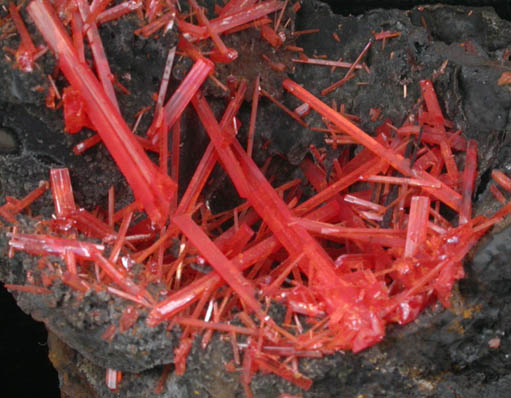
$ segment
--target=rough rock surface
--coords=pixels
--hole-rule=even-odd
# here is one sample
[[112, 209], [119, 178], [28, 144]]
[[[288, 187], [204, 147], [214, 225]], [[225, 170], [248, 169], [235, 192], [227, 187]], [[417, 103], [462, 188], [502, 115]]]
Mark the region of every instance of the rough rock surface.
[[[505, 50], [511, 47], [511, 23], [502, 20], [489, 8], [433, 6], [409, 11], [374, 10], [358, 16], [335, 15], [322, 3], [306, 0], [295, 22], [297, 30], [321, 27], [321, 33], [303, 36], [296, 42], [309, 56], [325, 55], [330, 59], [354, 60], [375, 31], [390, 30], [402, 32], [401, 37], [387, 41], [385, 50], [376, 42], [366, 59], [372, 73], [360, 72], [357, 77], [327, 97], [345, 105], [347, 112], [360, 116], [362, 128], [370, 132], [382, 121], [370, 122], [369, 108], [380, 107], [383, 115], [398, 124], [411, 112], [419, 97], [418, 80], [430, 77], [448, 60], [444, 73], [435, 78], [435, 87], [446, 114], [468, 136], [478, 140], [480, 147], [479, 211], [485, 212], [492, 206], [486, 188], [491, 168], [511, 169], [511, 90], [496, 85], [502, 72], [511, 70], [511, 62], [501, 60]], [[482, 244], [472, 262], [467, 262], [467, 278], [460, 282], [450, 311], [438, 306], [428, 310], [415, 322], [405, 327], [391, 327], [384, 342], [359, 354], [341, 353], [319, 360], [303, 360], [300, 365], [302, 372], [314, 380], [312, 390], [305, 392], [274, 376], [257, 375], [251, 384], [256, 397], [278, 397], [281, 392], [316, 398], [402, 396], [429, 397], [503, 397], [511, 386], [511, 337], [511, 276], [508, 264], [511, 231], [509, 227], [490, 237]], [[46, 324], [59, 338], [50, 337], [53, 364], [59, 371], [63, 392], [69, 396], [124, 397], [153, 397], [164, 363], [172, 362], [172, 347], [178, 334], [145, 327], [143, 312], [136, 326], [125, 334], [117, 333], [110, 345], [99, 338], [109, 325], [116, 322], [125, 304], [105, 293], [93, 293], [81, 299], [63, 285], [54, 284], [51, 295], [44, 298], [22, 293], [14, 294], [21, 308]], [[47, 179], [49, 167], [65, 166], [70, 168], [77, 203], [86, 208], [105, 202], [107, 189], [113, 184], [121, 204], [130, 200], [130, 193], [105, 149], [98, 147], [77, 158], [71, 152], [71, 147], [88, 135], [86, 131], [74, 136], [63, 134], [61, 114], [44, 108], [44, 94], [32, 88], [47, 84], [42, 73], [28, 75], [16, 70], [2, 58], [0, 67], [0, 200], [7, 195], [19, 197], [33, 189], [39, 180]], [[166, 43], [138, 39], [131, 34], [137, 22], [128, 17], [101, 29], [114, 72], [135, 96], [118, 96], [129, 123], [133, 122], [134, 113], [151, 102], [151, 94], [157, 90], [171, 36]], [[226, 373], [222, 364], [232, 359], [230, 344], [218, 338], [204, 351], [195, 345], [187, 363], [187, 373], [179, 379], [172, 371], [160, 397], [243, 397], [238, 373]], [[309, 144], [322, 145], [323, 137], [306, 131], [263, 98], [256, 133], [257, 158], [262, 161], [268, 154], [283, 153], [287, 159], [282, 169], [283, 178], [307, 153]], [[344, 75], [345, 71], [307, 65], [296, 65], [289, 75], [315, 94]], [[12, 283], [24, 283], [25, 269], [34, 267], [31, 257], [18, 254], [14, 260], [6, 261], [6, 239], [1, 237], [0, 280]], [[193, 144], [206, 142], [192, 115], [187, 118], [183, 152], [189, 153]], [[104, 384], [104, 367], [113, 367], [126, 372], [118, 394], [110, 392]], [[228, 183], [212, 187], [211, 197], [218, 207], [226, 206]], [[51, 199], [38, 201], [37, 213], [51, 214]], [[46, 55], [41, 63], [42, 70], [49, 74], [53, 67], [53, 57]], [[246, 133], [249, 107], [244, 107], [241, 117]], [[278, 92], [289, 106], [297, 105], [293, 98]], [[498, 338], [499, 348], [490, 348], [489, 341]], [[17, 39], [10, 38], [6, 45], [15, 48]], [[271, 142], [267, 153], [261, 150], [267, 139]], [[331, 37], [334, 31], [342, 38], [339, 44]], [[190, 159], [188, 168], [192, 169], [197, 159]], [[318, 121], [317, 116], [309, 116], [311, 124]], [[408, 96], [402, 96], [406, 84]]]

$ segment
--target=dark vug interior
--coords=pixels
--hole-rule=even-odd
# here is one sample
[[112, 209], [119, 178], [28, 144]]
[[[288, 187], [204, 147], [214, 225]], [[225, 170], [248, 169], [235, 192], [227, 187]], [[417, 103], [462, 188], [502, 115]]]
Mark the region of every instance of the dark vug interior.
[[[2, 327], [0, 331], [0, 357], [3, 362], [0, 373], [0, 378], [3, 382], [3, 390], [22, 393], [18, 396], [23, 396], [32, 390], [45, 397], [60, 397], [59, 386], [57, 373], [48, 360], [47, 333], [43, 324], [35, 321], [19, 309], [12, 297], [2, 286], [0, 290], [0, 323]], [[389, 8], [409, 9], [418, 4], [434, 4], [438, 2], [431, 1], [398, 0], [325, 0], [335, 13], [346, 15], [351, 14], [360, 14], [372, 8]], [[504, 0], [443, 0], [443, 4], [470, 6], [493, 6], [501, 18], [511, 20], [511, 2]]]

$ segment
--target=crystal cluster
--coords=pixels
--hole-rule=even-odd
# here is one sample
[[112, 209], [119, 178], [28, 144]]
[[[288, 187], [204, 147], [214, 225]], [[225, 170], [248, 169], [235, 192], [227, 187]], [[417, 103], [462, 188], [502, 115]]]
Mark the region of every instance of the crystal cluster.
[[[313, 382], [297, 370], [299, 357], [319, 357], [340, 350], [361, 351], [383, 340], [387, 323], [408, 324], [437, 299], [448, 308], [453, 284], [463, 276], [463, 258], [485, 232], [508, 214], [510, 206], [496, 186], [492, 190], [505, 206], [493, 217], [472, 217], [472, 201], [477, 173], [477, 142], [465, 139], [443, 115], [431, 80], [420, 81], [423, 100], [415, 114], [399, 127], [385, 120], [372, 137], [356, 125], [352, 116], [330, 106], [290, 79], [282, 81], [283, 88], [304, 103], [291, 111], [260, 87], [260, 76], [254, 82], [238, 81], [232, 86], [230, 101], [218, 121], [200, 87], [212, 76], [217, 63], [232, 63], [239, 53], [226, 45], [221, 37], [243, 29], [260, 29], [261, 37], [276, 49], [285, 44], [286, 36], [279, 28], [287, 6], [297, 13], [300, 2], [233, 0], [216, 9], [217, 17], [210, 20], [195, 0], [188, 2], [198, 24], [190, 22], [174, 1], [127, 1], [108, 7], [110, 1], [62, 1], [34, 0], [27, 5], [28, 14], [58, 61], [59, 69], [69, 84], [62, 97], [66, 129], [71, 134], [87, 126], [98, 134], [74, 149], [78, 154], [99, 141], [105, 145], [134, 193], [135, 202], [116, 211], [113, 189], [109, 194], [108, 209], [102, 214], [88, 211], [76, 205], [68, 169], [52, 169], [48, 180], [21, 201], [10, 197], [0, 209], [0, 217], [14, 226], [9, 234], [11, 251], [22, 251], [38, 256], [60, 256], [67, 268], [56, 270], [54, 275], [77, 294], [105, 290], [130, 302], [120, 321], [120, 330], [127, 330], [142, 316], [150, 327], [163, 323], [182, 325], [181, 339], [172, 356], [177, 372], [182, 374], [195, 336], [207, 347], [213, 331], [219, 331], [232, 341], [234, 361], [224, 364], [228, 370], [239, 371], [248, 397], [250, 380], [257, 371], [274, 373], [307, 390]], [[135, 136], [121, 116], [106, 55], [96, 26], [131, 12], [144, 14], [147, 24], [134, 33], [147, 37], [176, 24], [180, 32], [178, 51], [195, 62], [184, 79], [165, 103], [175, 49], [170, 49], [151, 124], [144, 138]], [[305, 128], [310, 111], [322, 115], [329, 143], [340, 152], [328, 174], [323, 152], [312, 146], [313, 157], [300, 163], [305, 181], [293, 180], [275, 189], [251, 157], [260, 94], [272, 100]], [[180, 117], [186, 107], [192, 107], [211, 140], [182, 196], [177, 198], [180, 150]], [[212, 214], [202, 194], [216, 164], [222, 165], [244, 203], [227, 212]], [[16, 216], [50, 188], [55, 208], [54, 219], [40, 221], [40, 233], [27, 234], [18, 230]], [[399, 32], [377, 32], [353, 63], [313, 59], [303, 55], [292, 61], [348, 69], [343, 79], [320, 92], [327, 96], [368, 66], [361, 62], [375, 40], [398, 38]], [[14, 4], [8, 7], [23, 42], [16, 53], [18, 66], [29, 73], [38, 53]], [[250, 83], [254, 86], [247, 146], [240, 144], [238, 113]], [[36, 294], [51, 294], [52, 280], [42, 284], [6, 285], [9, 289]], [[284, 321], [279, 324], [268, 315], [271, 303], [278, 303], [286, 309]], [[505, 191], [511, 191], [511, 178], [496, 170], [492, 177]], [[118, 370], [107, 369], [107, 385], [115, 391], [122, 376]], [[95, 69], [91, 69], [85, 59], [85, 38], [89, 42]], [[153, 283], [164, 287], [165, 295], [154, 296], [147, 287]], [[145, 151], [159, 154], [159, 166], [152, 162]], [[128, 263], [139, 263], [145, 271], [134, 273]], [[450, 208], [457, 215], [446, 220], [442, 208]], [[303, 186], [310, 185], [317, 193], [305, 197]], [[200, 45], [210, 42], [213, 47], [207, 56]], [[112, 339], [116, 329], [107, 328], [104, 339]], [[212, 272], [206, 272], [196, 265], [210, 265]], [[372, 110], [377, 120], [381, 110]], [[272, 28], [272, 14], [278, 19]]]

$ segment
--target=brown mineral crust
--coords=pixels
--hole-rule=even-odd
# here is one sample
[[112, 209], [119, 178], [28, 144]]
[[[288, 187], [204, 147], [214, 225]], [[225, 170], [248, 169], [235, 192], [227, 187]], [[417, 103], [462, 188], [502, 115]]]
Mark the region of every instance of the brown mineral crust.
[[89, 384], [86, 377], [80, 374], [77, 364], [77, 352], [64, 343], [53, 333], [49, 331], [48, 336], [49, 358], [51, 362], [59, 374], [60, 389], [61, 393], [61, 398], [92, 398], [97, 397], [93, 389]]
[[109, 391], [105, 384], [105, 369], [94, 362], [87, 359], [78, 352], [67, 345], [50, 331], [48, 337], [49, 357], [52, 363], [58, 371], [62, 398], [112, 398], [120, 396], [132, 398], [142, 397], [147, 398], [177, 398], [190, 396], [188, 385], [175, 375], [171, 374], [163, 383], [163, 393], [155, 393], [155, 386], [159, 383], [163, 369], [160, 365], [148, 371], [137, 373], [125, 373], [118, 392]]

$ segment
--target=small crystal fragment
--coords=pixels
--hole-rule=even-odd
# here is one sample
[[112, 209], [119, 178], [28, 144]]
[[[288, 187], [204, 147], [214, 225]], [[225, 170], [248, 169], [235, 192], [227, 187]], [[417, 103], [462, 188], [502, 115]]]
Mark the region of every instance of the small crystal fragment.
[[117, 391], [119, 388], [120, 383], [122, 379], [122, 372], [119, 371], [114, 369], [108, 368], [107, 367], [105, 377], [106, 385], [109, 389], [113, 391]]

